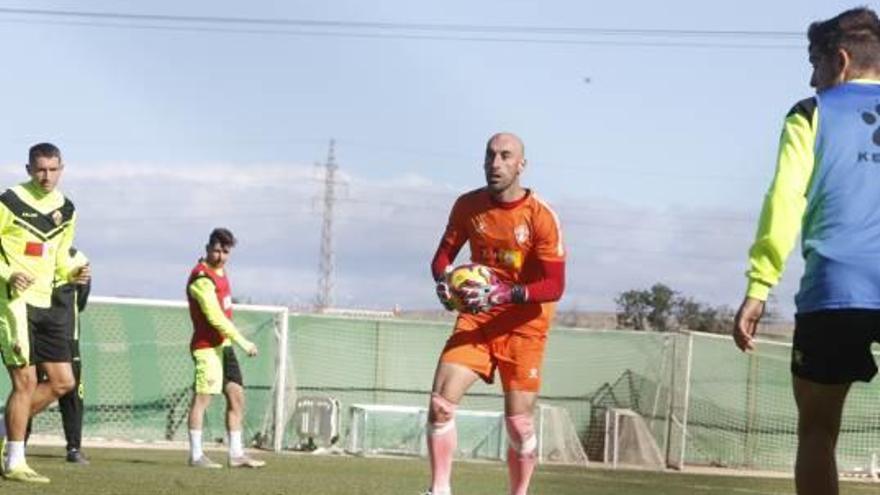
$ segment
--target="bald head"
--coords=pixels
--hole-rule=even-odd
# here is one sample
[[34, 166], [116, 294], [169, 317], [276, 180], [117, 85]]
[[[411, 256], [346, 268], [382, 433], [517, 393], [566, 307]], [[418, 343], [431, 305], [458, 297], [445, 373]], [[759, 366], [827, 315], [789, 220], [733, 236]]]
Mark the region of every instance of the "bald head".
[[524, 154], [524, 146], [520, 138], [511, 133], [503, 132], [492, 136], [487, 143], [484, 164], [488, 190], [495, 198], [504, 201], [516, 199], [522, 195], [523, 190], [519, 182], [519, 178], [526, 165]]
[[487, 150], [492, 147], [493, 142], [497, 142], [498, 145], [507, 144], [504, 148], [509, 148], [511, 146], [515, 146], [519, 154], [524, 157], [524, 145], [521, 139], [515, 134], [507, 132], [499, 132], [490, 137], [487, 143]]

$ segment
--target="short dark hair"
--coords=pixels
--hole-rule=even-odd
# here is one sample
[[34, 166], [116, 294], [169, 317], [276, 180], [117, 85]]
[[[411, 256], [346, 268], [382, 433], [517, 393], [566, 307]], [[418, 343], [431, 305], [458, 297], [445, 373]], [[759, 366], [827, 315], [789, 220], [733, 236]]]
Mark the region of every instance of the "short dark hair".
[[208, 247], [217, 244], [224, 247], [234, 247], [237, 241], [232, 232], [228, 229], [221, 227], [217, 227], [211, 233], [208, 242]]
[[850, 56], [853, 66], [857, 71], [874, 70], [880, 70], [880, 20], [874, 11], [866, 7], [861, 7], [848, 10], [828, 20], [814, 22], [809, 26], [808, 35], [811, 50], [817, 50], [820, 54], [827, 55], [835, 53], [840, 49], [844, 49]]
[[44, 158], [57, 158], [61, 159], [61, 153], [59, 148], [51, 143], [45, 142], [33, 145], [29, 150], [28, 160], [28, 164], [34, 164], [37, 158], [43, 157]]

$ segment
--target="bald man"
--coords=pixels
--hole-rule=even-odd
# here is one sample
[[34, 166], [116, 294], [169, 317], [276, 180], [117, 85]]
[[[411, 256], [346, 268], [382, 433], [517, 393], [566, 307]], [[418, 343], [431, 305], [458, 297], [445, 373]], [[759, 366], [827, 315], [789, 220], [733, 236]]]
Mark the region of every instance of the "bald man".
[[456, 256], [465, 243], [469, 244], [472, 262], [490, 267], [494, 275], [490, 289], [465, 285], [458, 294], [466, 306], [459, 314], [452, 332], [440, 356], [434, 379], [429, 408], [427, 435], [432, 475], [431, 495], [450, 495], [452, 461], [457, 442], [454, 418], [456, 408], [464, 395], [478, 378], [492, 384], [497, 369], [504, 393], [505, 421], [509, 439], [508, 465], [511, 495], [525, 495], [536, 463], [537, 441], [533, 424], [533, 411], [541, 380], [541, 367], [549, 325], [564, 288], [565, 256], [559, 222], [555, 212], [531, 190], [520, 185], [520, 177], [527, 164], [522, 140], [512, 133], [497, 133], [487, 143], [484, 164], [486, 186], [463, 194], [454, 203], [446, 228], [431, 265], [439, 299], [446, 309], [452, 310], [452, 292], [446, 280]]

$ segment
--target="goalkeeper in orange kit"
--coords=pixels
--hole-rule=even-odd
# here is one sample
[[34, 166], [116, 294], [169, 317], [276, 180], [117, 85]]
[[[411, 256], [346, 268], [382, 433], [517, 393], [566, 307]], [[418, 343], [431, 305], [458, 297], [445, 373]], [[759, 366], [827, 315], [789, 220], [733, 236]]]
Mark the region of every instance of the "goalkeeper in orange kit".
[[505, 420], [509, 438], [508, 465], [511, 495], [525, 495], [536, 463], [537, 442], [533, 422], [533, 412], [540, 384], [540, 372], [549, 325], [564, 288], [565, 256], [559, 222], [553, 210], [532, 191], [521, 186], [519, 178], [526, 165], [523, 142], [511, 133], [498, 133], [487, 142], [484, 166], [486, 186], [460, 196], [453, 206], [449, 221], [431, 266], [439, 298], [447, 309], [452, 309], [451, 293], [445, 277], [460, 249], [468, 242], [472, 261], [490, 267], [495, 275], [489, 288], [464, 285], [459, 295], [465, 306], [440, 357], [434, 379], [428, 417], [428, 442], [433, 482], [428, 494], [449, 495], [452, 461], [456, 446], [455, 410], [462, 397], [478, 378], [491, 383], [497, 367], [505, 397]]

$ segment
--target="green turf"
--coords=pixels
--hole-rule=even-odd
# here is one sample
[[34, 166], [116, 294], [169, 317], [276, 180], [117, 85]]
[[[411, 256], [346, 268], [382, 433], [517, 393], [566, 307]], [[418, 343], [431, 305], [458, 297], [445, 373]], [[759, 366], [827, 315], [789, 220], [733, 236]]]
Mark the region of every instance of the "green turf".
[[[185, 464], [186, 453], [182, 451], [95, 449], [88, 450], [92, 463], [89, 467], [65, 464], [60, 448], [34, 447], [29, 449], [29, 464], [53, 480], [49, 485], [27, 485], [0, 480], [0, 493], [87, 495], [155, 494], [196, 495], [246, 494], [261, 495], [288, 494], [311, 495], [382, 495], [387, 494], [418, 495], [425, 486], [428, 474], [427, 464], [425, 460], [360, 458], [295, 455], [260, 455], [270, 463], [262, 470], [209, 470], [188, 468]], [[642, 472], [543, 466], [538, 469], [530, 494], [535, 495], [614, 495], [793, 494], [791, 480], [671, 473]], [[461, 495], [501, 495], [506, 493], [506, 470], [501, 463], [456, 463], [453, 488]], [[840, 492], [845, 495], [877, 494], [880, 489], [876, 484], [844, 483]], [[223, 452], [214, 452], [214, 460], [222, 460]]]

